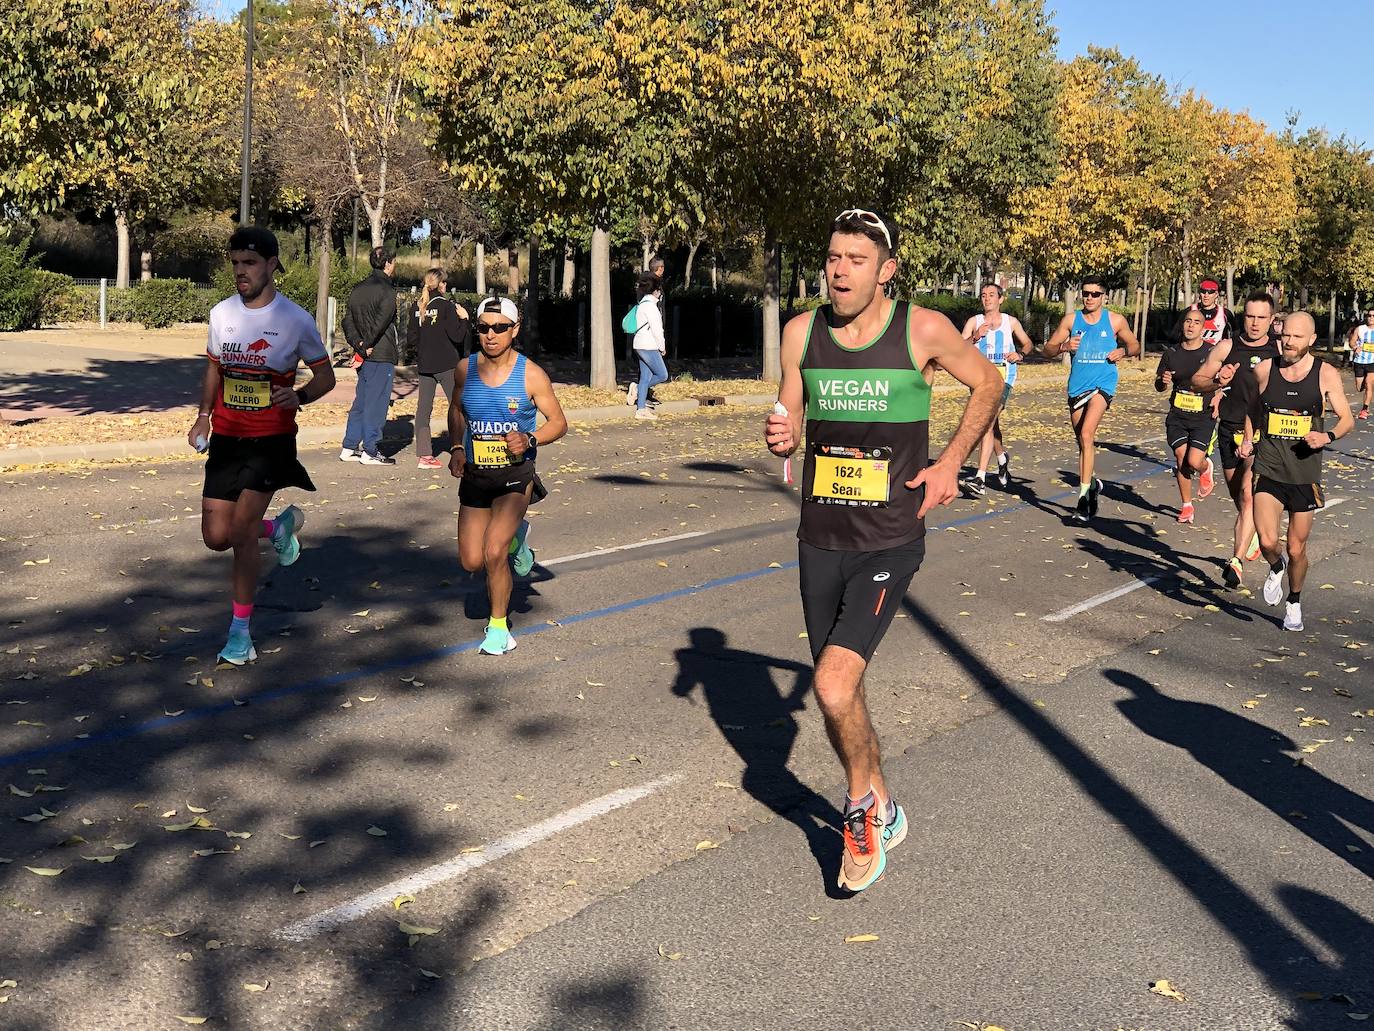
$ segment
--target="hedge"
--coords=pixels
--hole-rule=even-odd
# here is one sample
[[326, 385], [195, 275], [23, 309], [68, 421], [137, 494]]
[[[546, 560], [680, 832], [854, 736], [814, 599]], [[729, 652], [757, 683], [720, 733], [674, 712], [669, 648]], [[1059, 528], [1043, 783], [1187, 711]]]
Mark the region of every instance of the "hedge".
[[38, 324], [42, 309], [42, 285], [40, 281], [43, 270], [37, 268], [37, 257], [25, 258], [29, 240], [25, 239], [13, 244], [0, 244], [0, 331], [13, 331], [32, 328]]

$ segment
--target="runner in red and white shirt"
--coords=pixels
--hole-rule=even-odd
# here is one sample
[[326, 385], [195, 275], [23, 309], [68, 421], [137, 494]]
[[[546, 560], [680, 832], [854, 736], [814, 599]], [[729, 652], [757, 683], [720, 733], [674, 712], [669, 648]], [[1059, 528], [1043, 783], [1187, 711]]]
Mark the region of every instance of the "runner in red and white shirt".
[[[263, 519], [275, 491], [290, 486], [316, 490], [296, 454], [296, 409], [330, 392], [336, 383], [332, 367], [311, 315], [274, 289], [273, 273], [281, 268], [277, 239], [265, 228], [245, 225], [234, 232], [227, 244], [238, 294], [217, 304], [210, 313], [206, 368], [198, 416], [187, 437], [196, 450], [208, 451], [202, 502], [202, 535], [206, 546], [215, 551], [233, 550], [232, 589], [233, 614], [227, 643], [217, 658], [239, 666], [256, 658], [249, 630], [260, 565], [259, 539], [269, 538], [283, 566], [292, 564], [301, 552], [297, 535], [305, 520], [299, 508], [291, 504], [274, 519]], [[312, 380], [299, 390], [294, 387], [297, 366], [302, 360], [312, 371]]]

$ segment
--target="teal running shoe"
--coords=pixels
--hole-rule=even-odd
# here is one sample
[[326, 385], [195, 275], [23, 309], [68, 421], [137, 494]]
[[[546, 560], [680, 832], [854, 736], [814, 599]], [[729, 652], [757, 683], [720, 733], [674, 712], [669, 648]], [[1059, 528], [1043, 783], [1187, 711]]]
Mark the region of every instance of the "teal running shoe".
[[238, 631], [231, 630], [226, 644], [217, 656], [216, 662], [224, 662], [236, 666], [242, 666], [249, 662], [256, 662], [257, 654], [248, 630]]
[[890, 822], [884, 824], [882, 833], [885, 851], [889, 851], [904, 841], [908, 830], [908, 824], [903, 807], [897, 804], [895, 818]]
[[272, 541], [273, 548], [277, 552], [280, 566], [291, 566], [298, 558], [301, 550], [297, 534], [305, 523], [305, 515], [296, 505], [290, 505], [276, 517]]
[[485, 637], [478, 649], [480, 653], [490, 655], [502, 655], [515, 649], [516, 641], [508, 630], [488, 625], [486, 629]]
[[535, 559], [534, 553], [528, 544], [529, 524], [527, 520], [522, 520], [513, 543], [514, 547], [513, 569], [515, 574], [519, 576], [527, 576], [532, 570]]

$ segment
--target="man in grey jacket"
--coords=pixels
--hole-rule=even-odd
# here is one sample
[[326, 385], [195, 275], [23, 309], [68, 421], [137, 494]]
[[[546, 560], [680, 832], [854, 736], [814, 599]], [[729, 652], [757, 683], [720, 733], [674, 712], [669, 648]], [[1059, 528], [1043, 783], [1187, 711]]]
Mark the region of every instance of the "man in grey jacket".
[[395, 465], [395, 459], [380, 454], [379, 445], [389, 406], [396, 365], [399, 359], [399, 341], [397, 329], [397, 294], [392, 278], [395, 265], [395, 254], [379, 246], [371, 251], [369, 258], [372, 271], [368, 278], [355, 286], [350, 293], [343, 322], [343, 330], [347, 341], [362, 361], [358, 368], [356, 391], [347, 421], [340, 460], [372, 465]]

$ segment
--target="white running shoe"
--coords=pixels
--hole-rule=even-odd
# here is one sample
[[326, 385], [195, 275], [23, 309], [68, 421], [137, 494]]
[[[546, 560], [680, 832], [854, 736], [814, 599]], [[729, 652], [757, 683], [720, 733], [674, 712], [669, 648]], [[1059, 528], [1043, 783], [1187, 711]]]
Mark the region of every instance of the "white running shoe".
[[1269, 605], [1274, 606], [1279, 604], [1283, 597], [1283, 578], [1288, 566], [1288, 560], [1285, 553], [1281, 557], [1282, 566], [1279, 571], [1270, 570], [1263, 584], [1262, 595], [1265, 602]]
[[653, 421], [657, 419], [657, 414], [647, 407], [646, 408], [638, 409], [635, 414], [635, 418], [640, 420]]
[[347, 462], [360, 462], [362, 458], [362, 451], [359, 449], [352, 449], [342, 448], [338, 457], [340, 461]]
[[1287, 602], [1283, 627], [1285, 631], [1302, 632], [1304, 628], [1300, 602]]
[[631, 406], [635, 406], [637, 401], [637, 381], [631, 381], [627, 387], [626, 398], [627, 405]]

